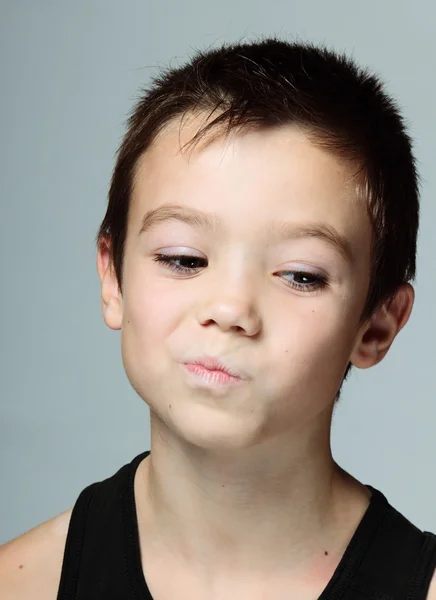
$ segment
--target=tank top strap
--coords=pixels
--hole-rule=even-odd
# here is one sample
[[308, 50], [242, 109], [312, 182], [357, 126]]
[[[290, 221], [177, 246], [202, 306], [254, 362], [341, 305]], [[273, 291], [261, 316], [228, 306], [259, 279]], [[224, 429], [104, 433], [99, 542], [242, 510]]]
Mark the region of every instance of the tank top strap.
[[94, 494], [101, 482], [96, 482], [85, 488], [80, 494], [75, 503], [71, 514], [69, 527], [67, 535], [63, 559], [63, 563], [60, 582], [57, 596], [57, 600], [75, 600], [79, 576], [87, 520], [89, 512], [89, 508]]
[[[73, 508], [67, 535], [57, 600], [87, 600], [91, 598], [98, 600], [114, 600], [119, 597], [125, 600], [133, 600], [133, 593], [126, 562], [127, 549], [132, 545], [130, 528], [126, 526], [128, 519], [134, 520], [135, 514], [133, 482], [136, 470], [141, 461], [149, 452], [144, 452], [134, 458], [131, 462], [124, 465], [112, 476], [88, 486], [80, 493]], [[151, 596], [145, 595], [147, 599]]]
[[426, 531], [423, 534], [424, 540], [421, 548], [421, 552], [418, 561], [412, 586], [407, 600], [426, 600], [431, 581], [436, 569], [436, 534]]
[[370, 487], [377, 496], [377, 504], [381, 509], [384, 504], [386, 509], [379, 527], [361, 561], [342, 600], [426, 600], [427, 595], [436, 560], [436, 551], [435, 536], [427, 532], [423, 532], [389, 504], [387, 500], [381, 492]]

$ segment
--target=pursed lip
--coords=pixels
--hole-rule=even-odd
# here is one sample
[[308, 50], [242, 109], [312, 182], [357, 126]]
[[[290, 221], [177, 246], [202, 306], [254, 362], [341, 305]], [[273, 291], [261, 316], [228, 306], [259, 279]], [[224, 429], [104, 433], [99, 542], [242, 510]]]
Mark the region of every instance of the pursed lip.
[[233, 377], [241, 380], [246, 378], [242, 372], [231, 367], [224, 361], [215, 357], [204, 356], [202, 357], [196, 358], [184, 361], [184, 364], [199, 365], [210, 371], [217, 371], [225, 373]]

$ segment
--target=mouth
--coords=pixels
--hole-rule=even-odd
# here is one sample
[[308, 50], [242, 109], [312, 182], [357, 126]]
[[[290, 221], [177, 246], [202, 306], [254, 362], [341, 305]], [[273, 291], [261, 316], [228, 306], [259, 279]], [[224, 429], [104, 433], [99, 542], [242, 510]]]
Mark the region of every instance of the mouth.
[[215, 358], [207, 357], [202, 358], [183, 363], [184, 368], [196, 383], [208, 387], [216, 387], [238, 385], [244, 381], [242, 374], [230, 368], [221, 361]]

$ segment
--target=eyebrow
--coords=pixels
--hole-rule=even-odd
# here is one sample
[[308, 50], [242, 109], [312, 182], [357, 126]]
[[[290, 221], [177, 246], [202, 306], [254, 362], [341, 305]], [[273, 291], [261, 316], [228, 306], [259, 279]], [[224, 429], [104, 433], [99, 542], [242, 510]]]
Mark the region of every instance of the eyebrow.
[[188, 207], [172, 204], [166, 204], [147, 212], [144, 216], [139, 234], [145, 233], [160, 224], [169, 221], [176, 221], [183, 222], [189, 225], [211, 232], [217, 231], [220, 226], [220, 222], [217, 216], [198, 210]]
[[[268, 232], [278, 241], [308, 237], [319, 239], [328, 244], [341, 255], [344, 260], [350, 263], [354, 263], [354, 254], [349, 239], [341, 234], [333, 227], [325, 223], [313, 222], [303, 223], [280, 222], [274, 221], [266, 228]], [[144, 216], [138, 235], [149, 231], [161, 223], [172, 221], [182, 222], [211, 233], [217, 232], [221, 226], [221, 221], [217, 216], [194, 208], [172, 204], [166, 204], [147, 212]]]

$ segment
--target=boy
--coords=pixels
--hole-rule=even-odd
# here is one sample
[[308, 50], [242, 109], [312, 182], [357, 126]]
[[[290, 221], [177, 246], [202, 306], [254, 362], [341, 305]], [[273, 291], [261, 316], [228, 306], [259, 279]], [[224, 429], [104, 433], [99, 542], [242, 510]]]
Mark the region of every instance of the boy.
[[255, 43], [230, 45], [196, 55], [189, 64], [161, 75], [136, 107], [118, 155], [110, 189], [108, 209], [99, 232], [97, 265], [101, 283], [104, 320], [111, 329], [121, 329], [123, 362], [131, 384], [150, 409], [152, 451], [141, 454], [107, 480], [87, 486], [70, 510], [5, 545], [0, 554], [1, 598], [66, 599], [244, 600], [387, 599], [435, 600], [436, 535], [418, 529], [391, 506], [381, 492], [356, 480], [333, 460], [330, 445], [331, 416], [343, 382], [351, 367], [369, 368], [382, 360], [412, 311], [418, 219], [418, 186], [411, 144], [398, 111], [377, 80], [343, 56], [318, 47], [267, 39]]

